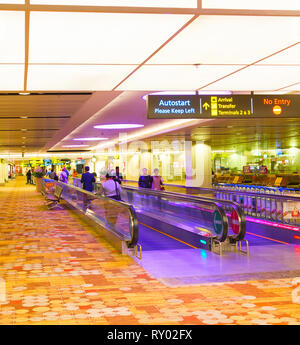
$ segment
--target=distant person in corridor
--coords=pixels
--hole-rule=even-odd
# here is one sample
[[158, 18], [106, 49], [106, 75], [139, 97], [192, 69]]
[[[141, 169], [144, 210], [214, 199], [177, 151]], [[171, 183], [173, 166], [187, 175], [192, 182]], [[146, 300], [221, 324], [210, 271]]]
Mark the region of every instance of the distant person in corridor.
[[31, 173], [31, 169], [29, 169], [26, 174], [27, 180], [26, 184], [31, 184], [32, 183], [31, 178], [32, 174]]
[[96, 182], [95, 178], [93, 174], [89, 172], [89, 168], [87, 165], [85, 168], [85, 172], [83, 175], [82, 173], [81, 182], [83, 186], [83, 189], [90, 192], [93, 192], [94, 188], [93, 182], [94, 183]]
[[116, 169], [114, 177], [113, 175], [113, 180], [117, 182], [121, 185], [122, 182], [121, 182], [123, 178], [122, 175], [122, 173], [120, 173], [119, 168], [117, 165]]
[[66, 168], [64, 167], [61, 173], [60, 174], [59, 180], [64, 183], [68, 183], [68, 173]]
[[148, 175], [147, 170], [145, 167], [143, 170], [143, 175], [140, 176], [139, 179], [138, 183], [139, 187], [144, 188], [151, 188], [152, 186], [153, 179], [152, 176]]
[[[89, 168], [87, 165], [85, 168], [85, 173], [83, 173], [81, 178], [82, 188], [87, 191], [89, 192], [93, 192], [94, 188], [95, 178], [93, 174], [89, 172]], [[85, 207], [87, 207], [91, 208], [91, 200], [93, 200], [93, 197], [89, 195], [85, 194], [83, 194], [83, 202]]]
[[159, 169], [155, 168], [157, 169], [154, 169], [154, 175], [152, 177], [153, 181], [152, 182], [152, 189], [155, 190], [164, 190], [163, 184], [163, 180], [162, 178], [159, 174]]

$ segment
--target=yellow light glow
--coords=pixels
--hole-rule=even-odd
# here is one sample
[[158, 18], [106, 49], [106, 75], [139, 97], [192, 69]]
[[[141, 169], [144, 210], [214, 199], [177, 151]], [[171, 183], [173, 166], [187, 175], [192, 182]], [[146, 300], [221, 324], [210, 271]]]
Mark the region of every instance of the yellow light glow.
[[119, 65], [112, 66], [104, 65], [106, 66], [84, 65], [29, 65], [28, 70], [28, 77], [27, 86], [28, 90], [51, 90], [62, 91], [66, 90], [79, 91], [87, 91], [110, 90], [121, 80], [133, 70], [134, 66], [117, 66]]
[[29, 63], [55, 63], [102, 64], [139, 64], [147, 58], [163, 43], [193, 16], [188, 15], [150, 14], [93, 13], [41, 12], [31, 12], [30, 23], [29, 58]]
[[296, 83], [300, 80], [300, 66], [261, 66], [257, 65], [255, 66], [249, 67], [243, 70], [204, 88], [206, 90], [227, 90], [246, 91], [250, 90], [257, 91], [255, 90], [261, 91], [263, 90], [268, 92], [274, 90]]
[[155, 91], [162, 90], [189, 90], [196, 89], [219, 78], [240, 68], [239, 66], [201, 66], [197, 67], [193, 66], [168, 65], [160, 66], [146, 65], [137, 70], [134, 74], [118, 87], [118, 90], [151, 90]]
[[300, 23], [299, 18], [295, 17], [233, 16], [200, 16], [153, 57], [146, 63], [151, 64], [250, 64], [275, 52], [299, 41], [300, 33]]
[[157, 7], [161, 8], [161, 7], [184, 8], [197, 8], [197, 0], [150, 0], [152, 1], [146, 0], [31, 0], [30, 2], [31, 4], [56, 5], [69, 5], [92, 6], [111, 6], [134, 7]]
[[202, 0], [202, 8], [209, 8], [232, 9], [250, 9], [273, 10], [300, 10], [300, 5], [299, 1], [295, 0], [284, 0], [286, 1], [278, 0], [242, 0], [244, 1], [238, 0]]
[[180, 127], [184, 128], [186, 126], [194, 123], [199, 120], [191, 119], [184, 119], [182, 120], [171, 120], [166, 123], [149, 128], [143, 129], [144, 130], [139, 130], [131, 135], [126, 136], [125, 140], [120, 139], [122, 140], [115, 139], [111, 140], [93, 147], [93, 149], [103, 149], [117, 144], [122, 145], [134, 140], [140, 140], [147, 138], [147, 137], [159, 134], [162, 132], [166, 132], [175, 128], [180, 128]]
[[0, 64], [0, 90], [3, 91], [15, 91], [22, 90], [24, 86], [24, 65], [21, 64], [19, 65]]
[[25, 51], [25, 16], [24, 12], [4, 11], [0, 11], [0, 63], [24, 63]]

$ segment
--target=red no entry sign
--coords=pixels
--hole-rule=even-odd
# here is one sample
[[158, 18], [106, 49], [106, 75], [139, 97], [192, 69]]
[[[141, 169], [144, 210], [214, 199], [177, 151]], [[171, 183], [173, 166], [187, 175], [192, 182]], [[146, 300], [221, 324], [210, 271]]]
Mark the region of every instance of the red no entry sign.
[[234, 209], [231, 214], [231, 226], [232, 230], [235, 234], [239, 234], [240, 228], [240, 224], [238, 215], [236, 211]]

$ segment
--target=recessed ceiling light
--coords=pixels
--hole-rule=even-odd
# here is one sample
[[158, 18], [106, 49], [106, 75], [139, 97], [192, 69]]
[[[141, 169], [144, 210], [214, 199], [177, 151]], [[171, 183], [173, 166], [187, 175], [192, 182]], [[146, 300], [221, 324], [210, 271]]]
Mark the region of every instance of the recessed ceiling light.
[[19, 95], [29, 95], [31, 93], [29, 92], [19, 92]]
[[138, 124], [109, 124], [105, 125], [98, 125], [94, 126], [94, 128], [101, 129], [124, 129], [137, 128], [144, 127], [144, 125]]
[[104, 140], [108, 140], [108, 138], [98, 137], [91, 137], [89, 138], [75, 138], [72, 140], [79, 141], [93, 141]]
[[61, 147], [87, 147], [90, 145], [64, 145]]
[[25, 119], [29, 118], [27, 117], [29, 116], [20, 116], [20, 118]]

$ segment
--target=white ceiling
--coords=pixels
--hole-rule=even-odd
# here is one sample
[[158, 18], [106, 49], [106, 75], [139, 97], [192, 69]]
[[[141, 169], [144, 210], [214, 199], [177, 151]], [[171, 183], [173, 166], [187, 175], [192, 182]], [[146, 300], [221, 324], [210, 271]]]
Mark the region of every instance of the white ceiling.
[[[141, 97], [149, 92], [166, 90], [179, 91], [197, 90], [201, 91], [265, 92], [300, 93], [300, 2], [294, 0], [89, 0], [0, 0], [0, 93], [23, 92], [93, 92], [92, 96], [86, 94], [80, 101], [75, 97], [68, 114], [70, 120], [54, 118], [59, 112], [52, 105], [52, 96], [43, 99], [43, 110], [38, 105], [42, 101], [34, 100], [30, 112], [34, 117], [30, 119], [6, 119], [5, 108], [0, 115], [0, 119], [5, 125], [0, 136], [1, 145], [0, 152], [17, 152], [23, 141], [22, 127], [29, 129], [25, 142], [25, 152], [36, 149], [44, 152], [49, 149], [60, 149], [65, 145], [74, 144], [73, 138], [104, 135], [112, 140], [118, 138], [119, 132], [100, 131], [93, 128], [94, 124], [113, 123], [141, 123], [146, 126], [140, 130], [129, 130], [128, 134], [135, 138], [141, 138], [196, 124], [195, 120], [178, 122], [167, 120], [158, 121], [146, 119], [146, 106]], [[98, 142], [79, 142], [75, 143], [94, 147]], [[27, 115], [29, 111], [20, 109], [18, 116]], [[54, 119], [41, 121], [38, 116], [46, 116]], [[12, 110], [18, 110], [11, 101], [7, 101]], [[4, 131], [15, 128], [19, 127], [16, 133]], [[65, 102], [73, 97], [65, 96]]]
[[[16, 1], [0, 0], [0, 64], [5, 64], [0, 70], [0, 91], [62, 91], [161, 90], [165, 89], [176, 90], [244, 90], [248, 82], [247, 77], [260, 69], [252, 69], [255, 64], [272, 65], [272, 69], [267, 69], [273, 76], [271, 81], [262, 85], [259, 78], [249, 80], [248, 90], [270, 92], [287, 87], [289, 91], [299, 92], [300, 30], [300, 6], [298, 1], [253, 0], [249, 1], [219, 0], [146, 0], [44, 0]], [[282, 64], [291, 66], [295, 73], [287, 73]], [[238, 84], [235, 79], [244, 79]], [[197, 71], [195, 65], [200, 65]], [[247, 74], [244, 69], [250, 69]]]

